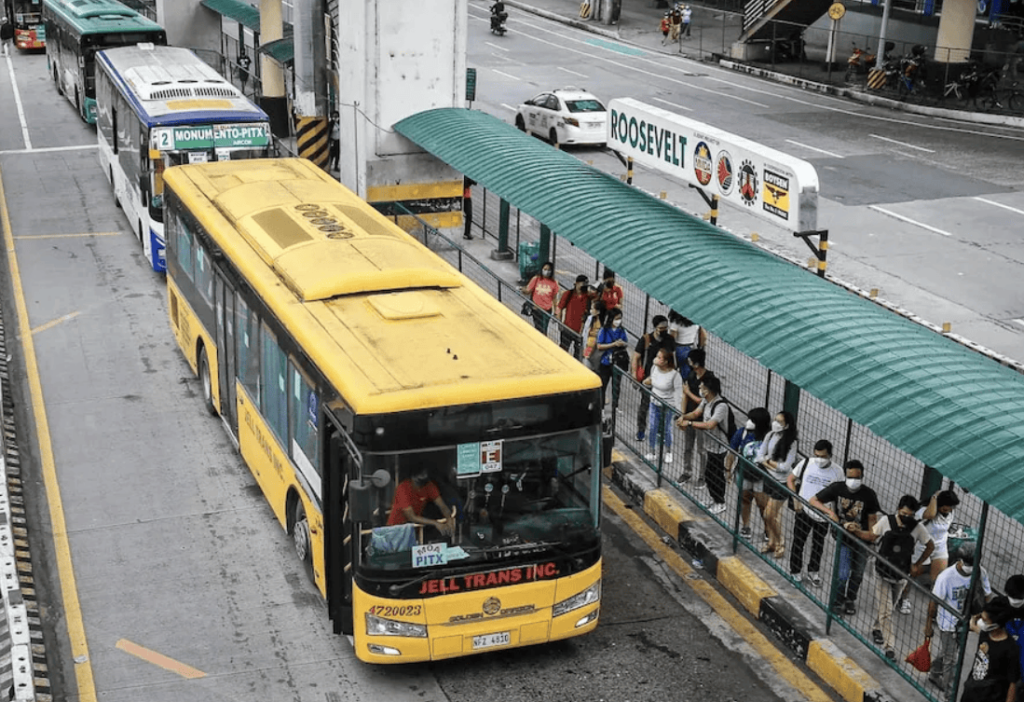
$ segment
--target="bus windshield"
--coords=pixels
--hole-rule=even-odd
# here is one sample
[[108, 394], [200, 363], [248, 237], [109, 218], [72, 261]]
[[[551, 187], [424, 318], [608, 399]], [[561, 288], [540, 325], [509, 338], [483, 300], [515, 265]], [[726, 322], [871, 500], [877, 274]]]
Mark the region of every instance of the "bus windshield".
[[[439, 565], [449, 568], [526, 560], [573, 553], [594, 546], [599, 538], [594, 466], [598, 465], [599, 434], [596, 426], [562, 432], [394, 454], [364, 454], [361, 474], [366, 478], [383, 469], [390, 478], [389, 484], [377, 493], [373, 517], [359, 525], [362, 542], [360, 561], [365, 570], [402, 571], [414, 578]], [[454, 515], [451, 527], [437, 525], [445, 508]], [[407, 519], [410, 514], [436, 523], [423, 525]], [[440, 556], [429, 558], [416, 557], [423, 551], [440, 552]]]

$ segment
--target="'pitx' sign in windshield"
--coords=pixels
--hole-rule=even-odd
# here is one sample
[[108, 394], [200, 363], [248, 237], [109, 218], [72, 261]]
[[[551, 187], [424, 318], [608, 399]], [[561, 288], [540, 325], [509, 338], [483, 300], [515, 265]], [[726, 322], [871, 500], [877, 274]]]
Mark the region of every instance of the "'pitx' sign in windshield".
[[269, 145], [269, 126], [263, 122], [254, 124], [227, 124], [184, 126], [154, 129], [152, 133], [153, 148], [163, 151], [175, 151], [197, 149], [250, 147], [263, 147]]

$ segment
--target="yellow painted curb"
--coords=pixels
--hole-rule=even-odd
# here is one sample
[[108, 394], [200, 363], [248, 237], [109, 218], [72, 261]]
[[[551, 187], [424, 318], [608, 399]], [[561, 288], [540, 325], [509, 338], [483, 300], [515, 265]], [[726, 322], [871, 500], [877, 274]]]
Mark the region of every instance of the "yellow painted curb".
[[871, 676], [830, 641], [826, 639], [814, 639], [809, 645], [806, 665], [848, 702], [864, 702], [865, 692], [879, 690], [880, 686]]
[[670, 495], [662, 488], [644, 493], [644, 512], [664, 531], [678, 542], [680, 522], [690, 521], [694, 518]]
[[716, 579], [743, 605], [745, 609], [756, 617], [759, 615], [761, 599], [778, 595], [776, 590], [758, 576], [736, 556], [718, 559]]

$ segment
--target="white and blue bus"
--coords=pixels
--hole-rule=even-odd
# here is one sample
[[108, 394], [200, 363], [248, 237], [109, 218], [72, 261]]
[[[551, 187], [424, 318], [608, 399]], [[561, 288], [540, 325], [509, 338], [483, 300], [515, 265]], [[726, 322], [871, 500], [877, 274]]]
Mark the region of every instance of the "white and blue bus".
[[105, 50], [97, 53], [97, 131], [101, 164], [112, 185], [116, 202], [122, 207], [154, 270], [165, 271], [163, 221], [163, 170], [174, 165], [271, 156], [271, 135], [268, 116], [222, 76], [188, 49], [147, 44]]

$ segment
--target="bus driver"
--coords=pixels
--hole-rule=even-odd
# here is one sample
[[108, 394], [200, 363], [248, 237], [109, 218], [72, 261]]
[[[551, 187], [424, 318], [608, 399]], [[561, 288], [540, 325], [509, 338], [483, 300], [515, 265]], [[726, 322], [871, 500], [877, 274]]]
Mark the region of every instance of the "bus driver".
[[[430, 480], [428, 470], [424, 467], [419, 467], [411, 477], [401, 482], [397, 487], [387, 525], [391, 526], [412, 523], [436, 528], [444, 535], [449, 536], [454, 533], [454, 522], [451, 511], [442, 498], [436, 484]], [[428, 503], [432, 503], [444, 518], [439, 520], [424, 517], [423, 514]]]

